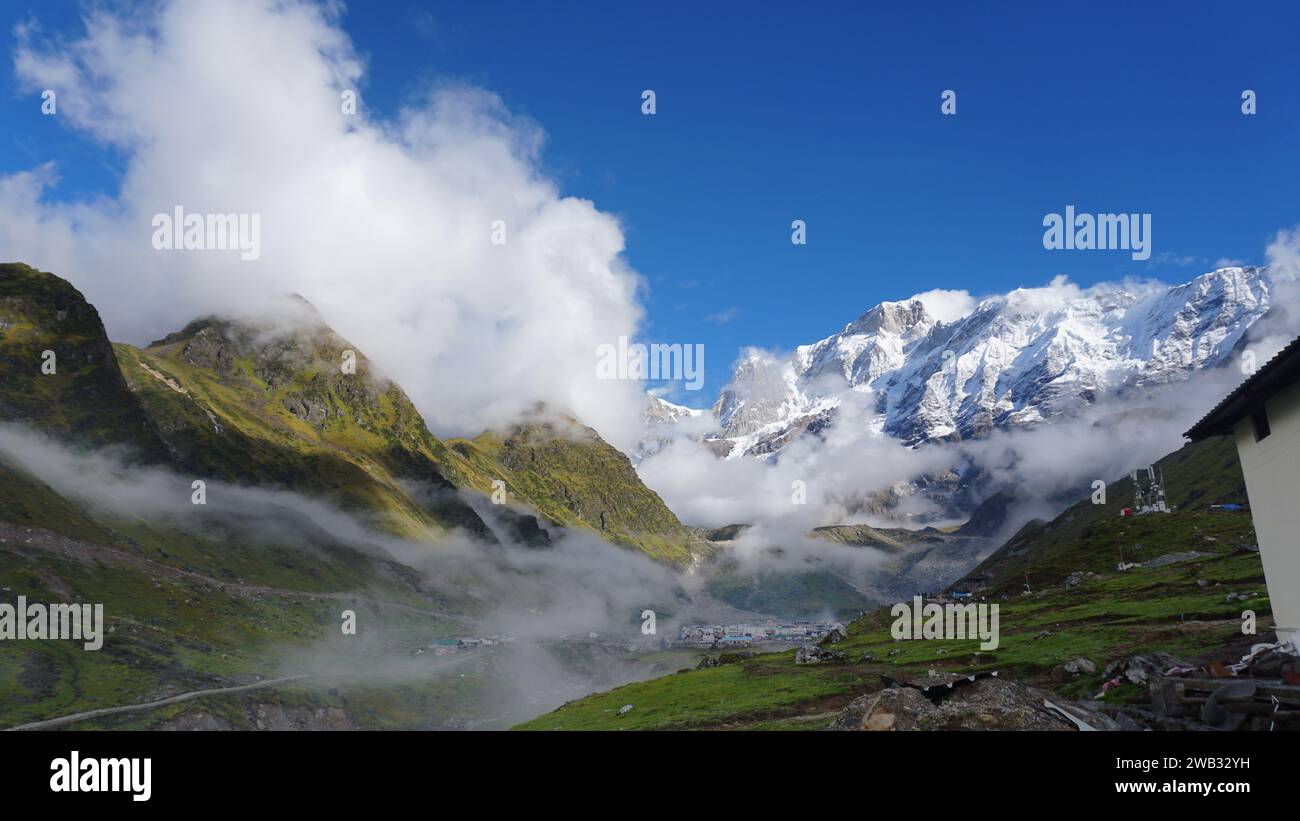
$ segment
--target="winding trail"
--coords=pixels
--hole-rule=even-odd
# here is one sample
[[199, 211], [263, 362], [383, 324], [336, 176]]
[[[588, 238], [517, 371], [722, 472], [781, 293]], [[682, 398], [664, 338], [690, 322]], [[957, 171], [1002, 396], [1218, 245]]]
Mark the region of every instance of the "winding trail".
[[[400, 671], [392, 670], [373, 671], [366, 673], [305, 673], [264, 680], [248, 684], [211, 688], [192, 691], [148, 702], [97, 709], [5, 728], [5, 732], [42, 730], [90, 719], [111, 715], [148, 710], [209, 696], [232, 694], [282, 685], [313, 678], [343, 678], [362, 677], [367, 678], [394, 672], [411, 673], [409, 668]], [[432, 666], [431, 670], [452, 666], [480, 654], [474, 651]]]

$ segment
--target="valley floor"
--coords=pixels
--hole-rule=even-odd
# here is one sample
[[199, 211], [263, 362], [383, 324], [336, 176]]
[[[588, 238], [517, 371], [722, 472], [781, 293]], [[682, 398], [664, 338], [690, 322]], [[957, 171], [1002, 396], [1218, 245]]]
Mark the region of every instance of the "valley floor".
[[[891, 634], [892, 618], [887, 609], [878, 610], [851, 624], [846, 639], [829, 647], [845, 654], [845, 661], [796, 666], [794, 651], [763, 655], [628, 685], [577, 701], [519, 726], [533, 730], [652, 729], [828, 729], [839, 711], [856, 698], [883, 688], [882, 676], [924, 684], [934, 675], [998, 670], [1001, 676], [1043, 687], [1067, 699], [1090, 698], [1103, 688], [1103, 671], [1109, 662], [1139, 653], [1166, 652], [1184, 659], [1217, 654], [1233, 662], [1242, 655], [1242, 639], [1265, 641], [1269, 609], [1262, 568], [1257, 552], [1222, 548], [1209, 557], [1161, 566], [1098, 575], [1072, 587], [1061, 586], [1000, 600], [1001, 643], [994, 652], [980, 652], [978, 640], [896, 641]], [[1102, 701], [1114, 704], [1142, 701], [1147, 688], [1127, 684], [1109, 690]], [[1259, 615], [1258, 638], [1242, 635], [1242, 609], [1251, 609]], [[1079, 657], [1091, 661], [1095, 672], [1066, 673], [1061, 666]]]

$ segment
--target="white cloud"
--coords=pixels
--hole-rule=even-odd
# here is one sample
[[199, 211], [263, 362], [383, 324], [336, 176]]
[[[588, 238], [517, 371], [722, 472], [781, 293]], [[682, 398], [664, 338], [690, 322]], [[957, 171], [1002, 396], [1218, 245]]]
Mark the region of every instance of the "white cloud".
[[[126, 160], [119, 190], [111, 196], [75, 201], [52, 199], [58, 161], [0, 179], [0, 259], [24, 261], [67, 277], [97, 305], [113, 338], [141, 344], [182, 326], [198, 314], [250, 309], [267, 297], [297, 291], [409, 392], [436, 431], [468, 434], [506, 421], [538, 399], [571, 411], [621, 447], [634, 441], [642, 399], [636, 383], [595, 380], [595, 346], [634, 334], [641, 317], [639, 276], [625, 263], [622, 227], [588, 201], [562, 196], [540, 167], [541, 132], [483, 89], [438, 86], [411, 100], [392, 122], [368, 114], [363, 95], [354, 116], [342, 114], [340, 93], [363, 88], [364, 68], [334, 10], [304, 0], [175, 1], [162, 4], [153, 20], [92, 11], [78, 40], [42, 43], [34, 26], [16, 28], [15, 73], [29, 89], [56, 89], [59, 121], [119, 150]], [[196, 213], [260, 213], [261, 259], [240, 262], [238, 252], [153, 250], [151, 218], [179, 206]], [[506, 245], [491, 243], [493, 220], [506, 222]]]
[[978, 300], [966, 290], [933, 289], [913, 296], [909, 299], [921, 301], [926, 312], [936, 319], [945, 323], [954, 322], [970, 314], [978, 304]]
[[[866, 495], [889, 490], [896, 483], [922, 475], [941, 473], [957, 466], [959, 454], [939, 447], [907, 448], [897, 440], [871, 431], [866, 423], [871, 414], [868, 399], [848, 393], [838, 407], [835, 423], [823, 432], [824, 438], [808, 435], [793, 439], [773, 461], [753, 458], [719, 459], [701, 443], [683, 437], [639, 463], [638, 473], [686, 523], [707, 526], [760, 522], [800, 532], [821, 525], [843, 523], [855, 518], [857, 503]], [[795, 503], [795, 482], [802, 482], [802, 502]]]

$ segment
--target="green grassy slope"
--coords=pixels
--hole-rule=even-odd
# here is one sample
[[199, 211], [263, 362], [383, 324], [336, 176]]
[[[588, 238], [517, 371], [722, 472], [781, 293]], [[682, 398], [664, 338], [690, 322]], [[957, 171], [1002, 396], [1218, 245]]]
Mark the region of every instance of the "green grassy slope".
[[[845, 664], [795, 666], [792, 651], [758, 656], [722, 667], [684, 672], [590, 696], [521, 725], [522, 729], [814, 729], [827, 727], [836, 711], [855, 697], [880, 688], [880, 675], [924, 680], [931, 669], [964, 673], [990, 669], [1052, 689], [1071, 699], [1098, 691], [1106, 663], [1136, 653], [1163, 651], [1187, 658], [1216, 653], [1241, 636], [1241, 613], [1248, 608], [1258, 614], [1260, 634], [1269, 630], [1271, 613], [1259, 554], [1240, 548], [1254, 541], [1249, 512], [1210, 511], [1207, 507], [1239, 487], [1240, 473], [1229, 443], [1209, 442], [1172, 453], [1164, 462], [1177, 513], [1119, 519], [1125, 482], [1112, 483], [1109, 504], [1101, 511], [1075, 506], [1036, 530], [1025, 529], [1012, 542], [1024, 550], [1016, 560], [995, 554], [971, 576], [987, 576], [1000, 608], [1000, 647], [980, 653], [977, 641], [893, 641], [889, 608], [877, 609], [848, 626], [848, 639], [834, 646], [847, 654]], [[1114, 546], [1120, 541], [1131, 546], [1126, 561], [1141, 561], [1171, 552], [1200, 551], [1210, 556], [1159, 567], [1118, 571]], [[1053, 668], [1080, 655], [1096, 663], [1097, 673], [1062, 678]], [[1020, 558], [1031, 560], [1034, 593], [1024, 594]], [[1069, 589], [1060, 582], [1077, 569], [1097, 574]], [[1127, 685], [1108, 694], [1108, 700], [1139, 697], [1138, 687]], [[1245, 603], [1226, 601], [1229, 593], [1253, 594]], [[620, 717], [618, 710], [628, 703], [635, 708]]]
[[[138, 458], [161, 460], [166, 453], [146, 414], [125, 386], [97, 311], [67, 281], [20, 263], [0, 264], [0, 420], [21, 422], [70, 443], [88, 446], [127, 445]], [[43, 372], [47, 351], [53, 354], [53, 373]]]
[[547, 519], [563, 526], [589, 529], [608, 541], [642, 551], [658, 560], [679, 566], [689, 565], [697, 555], [711, 551], [708, 543], [679, 521], [657, 494], [644, 485], [626, 456], [602, 440], [594, 431], [567, 417], [538, 415], [504, 433], [487, 432], [472, 440], [452, 439], [446, 443], [464, 464], [460, 474], [468, 484], [483, 493], [491, 494], [493, 480], [504, 480], [509, 500], [526, 502]]
[[[72, 286], [55, 275], [16, 265], [0, 266], [0, 358], [0, 418], [29, 422], [59, 437], [92, 444], [128, 443], [151, 461], [166, 462], [192, 478], [281, 487], [324, 498], [367, 519], [379, 529], [409, 538], [435, 540], [454, 527], [491, 541], [491, 531], [458, 490], [492, 495], [494, 480], [505, 480], [511, 501], [532, 506], [541, 517], [562, 526], [587, 529], [612, 542], [644, 552], [658, 560], [682, 566], [710, 548], [672, 514], [657, 495], [643, 485], [627, 458], [573, 419], [537, 416], [509, 430], [445, 444], [434, 436], [400, 387], [380, 374], [356, 347], [332, 331], [306, 301], [292, 296], [273, 308], [277, 318], [201, 319], [143, 349], [108, 342], [96, 312]], [[40, 376], [41, 351], [55, 348], [60, 366], [55, 376]], [[353, 357], [356, 369], [345, 371], [347, 357]]]
[[1246, 501], [1246, 491], [1234, 443], [1228, 438], [1218, 438], [1188, 445], [1160, 460], [1168, 489], [1168, 501], [1179, 514], [1120, 517], [1121, 508], [1133, 506], [1133, 486], [1128, 476], [1108, 484], [1106, 505], [1093, 504], [1090, 498], [1082, 499], [1050, 522], [1032, 521], [967, 576], [953, 585], [953, 589], [977, 588], [996, 593], [1020, 589], [1028, 572], [1031, 584], [1057, 584], [1075, 571], [1112, 571], [1120, 561], [1143, 562], [1168, 553], [1206, 549], [1205, 536], [1227, 542], [1229, 546], [1255, 541], [1249, 517], [1209, 510], [1211, 504]]
[[[76, 641], [0, 641], [0, 727], [168, 696], [189, 690], [245, 683], [321, 663], [326, 669], [363, 670], [402, 658], [434, 637], [455, 635], [463, 628], [457, 614], [473, 614], [475, 602], [432, 589], [405, 566], [339, 544], [307, 521], [282, 521], [297, 534], [297, 544], [233, 533], [220, 526], [179, 528], [162, 522], [95, 514], [10, 463], [0, 467], [0, 598], [11, 603], [21, 594], [33, 602], [78, 602], [103, 604], [107, 634], [102, 650], [87, 653]], [[341, 636], [341, 613], [346, 609], [356, 610], [361, 627], [356, 637]], [[184, 711], [180, 708], [137, 716], [135, 726], [147, 726]]]
[[[176, 472], [187, 496], [190, 477], [291, 490], [335, 503], [382, 531], [426, 542], [432, 550], [452, 526], [490, 536], [461, 493], [490, 492], [492, 479], [505, 477], [520, 502], [535, 504], [565, 526], [584, 527], [667, 561], [689, 561], [696, 538], [639, 481], [625, 458], [589, 431], [581, 437], [525, 426], [483, 451], [462, 445], [463, 456], [432, 436], [407, 396], [357, 352], [355, 374], [340, 368], [348, 345], [302, 305], [292, 333], [272, 333], [255, 323], [204, 319], [143, 349], [108, 343], [96, 313], [66, 281], [23, 266], [0, 268], [0, 419], [21, 421], [77, 445], [127, 444], [146, 460]], [[0, 726], [174, 695], [188, 690], [245, 683], [306, 667], [377, 674], [438, 637], [460, 635], [485, 606], [454, 579], [429, 580], [374, 551], [343, 545], [313, 522], [287, 513], [272, 530], [233, 527], [215, 501], [182, 520], [104, 513], [83, 500], [66, 497], [16, 464], [0, 460], [0, 598], [103, 603], [110, 633], [101, 652], [87, 652], [70, 642], [0, 642]], [[275, 701], [326, 709], [344, 706], [354, 725], [370, 727], [446, 726], [484, 715], [514, 715], [516, 695], [500, 672], [474, 662], [451, 677], [422, 670], [432, 659], [417, 655], [395, 682], [367, 681], [323, 689], [298, 685], [87, 722], [91, 726], [151, 727], [200, 707], [237, 726], [247, 726], [249, 705]], [[345, 608], [358, 612], [359, 638], [341, 638], [340, 615]], [[58, 374], [40, 375], [40, 352], [58, 351]]]
[[[281, 486], [330, 499], [346, 510], [367, 514], [378, 528], [411, 538], [435, 537], [448, 528], [461, 527], [483, 538], [488, 532], [478, 515], [457, 497], [438, 460], [447, 454], [398, 385], [373, 374], [368, 359], [356, 353], [356, 373], [342, 372], [343, 352], [354, 349], [320, 322], [309, 322], [293, 333], [266, 338], [264, 329], [216, 320], [202, 320], [143, 350], [120, 344], [115, 346], [128, 387], [137, 395], [173, 453], [175, 463], [199, 478]], [[433, 503], [412, 497], [401, 484], [402, 480], [421, 480], [439, 495]]]
[[[979, 653], [978, 641], [894, 641], [890, 635], [891, 616], [883, 608], [849, 625], [849, 639], [834, 646], [848, 656], [845, 664], [795, 666], [792, 651], [762, 655], [723, 667], [692, 671], [629, 685], [582, 699], [521, 725], [522, 729], [825, 729], [836, 711], [857, 696], [880, 688], [880, 675], [923, 681], [931, 669], [965, 673], [989, 669], [1061, 692], [1066, 697], [1083, 697], [1099, 690], [1104, 664], [1129, 654], [1164, 651], [1187, 658], [1212, 652], [1240, 637], [1240, 613], [1248, 607], [1260, 615], [1260, 632], [1268, 630], [1270, 610], [1257, 554], [1223, 551], [1209, 560], [1148, 570], [1138, 569], [1090, 581], [1072, 589], [1057, 588], [999, 603], [1001, 644], [996, 651]], [[1080, 655], [1096, 663], [1098, 672], [1062, 683], [1053, 675], [1053, 668]], [[1225, 601], [1232, 592], [1257, 594], [1245, 604]], [[635, 709], [620, 717], [617, 709], [631, 703]], [[1119, 698], [1136, 694], [1127, 691], [1115, 694]]]

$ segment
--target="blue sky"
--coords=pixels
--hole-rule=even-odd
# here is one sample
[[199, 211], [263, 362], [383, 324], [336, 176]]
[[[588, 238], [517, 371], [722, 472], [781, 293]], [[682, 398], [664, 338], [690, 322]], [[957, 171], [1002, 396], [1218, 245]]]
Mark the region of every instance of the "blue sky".
[[[566, 194], [590, 199], [625, 225], [628, 261], [647, 279], [645, 341], [705, 343], [708, 374], [705, 390], [676, 397], [696, 406], [711, 402], [741, 346], [786, 348], [830, 334], [877, 302], [935, 288], [966, 289], [978, 295], [1046, 282], [1062, 272], [1081, 284], [1139, 274], [1177, 282], [1209, 269], [1221, 257], [1259, 263], [1271, 234], [1300, 222], [1300, 174], [1296, 174], [1300, 64], [1294, 39], [1300, 20], [1295, 4], [1094, 3], [1072, 11], [1035, 3], [982, 7], [941, 4], [921, 10], [876, 3], [714, 3], [706, 14], [699, 3], [491, 2], [455, 3], [382, 0], [349, 7], [342, 23], [369, 62], [362, 103], [383, 117], [434, 81], [468, 82], [492, 90], [547, 132], [543, 166]], [[0, 173], [59, 160], [62, 197], [113, 190], [120, 161], [111, 152], [39, 115], [39, 100], [18, 91], [9, 58], [0, 72]], [[1083, 211], [1147, 212], [1153, 216], [1153, 253], [1150, 262], [1133, 261], [1127, 252], [1045, 251], [1040, 221], [1069, 204]], [[78, 3], [0, 2], [3, 28], [34, 15], [46, 30], [77, 34]], [[790, 221], [799, 218], [808, 224], [808, 245], [790, 244]], [[1247, 87], [1258, 93], [1258, 115], [1242, 116], [1240, 94]], [[958, 92], [957, 115], [940, 115], [940, 91]], [[641, 91], [657, 92], [657, 114], [641, 115]]]

